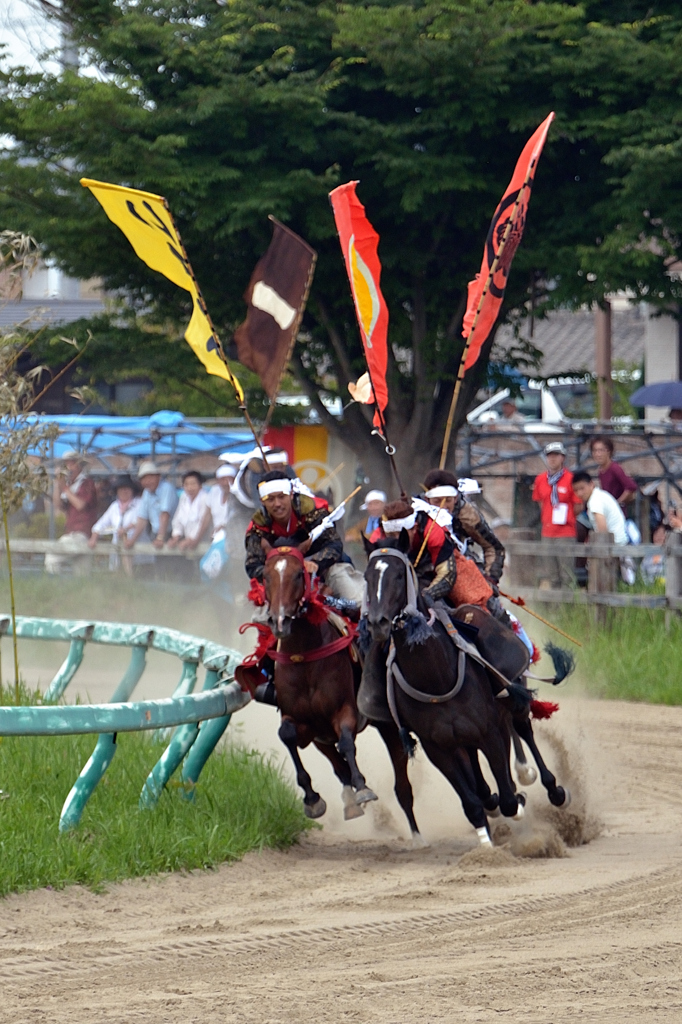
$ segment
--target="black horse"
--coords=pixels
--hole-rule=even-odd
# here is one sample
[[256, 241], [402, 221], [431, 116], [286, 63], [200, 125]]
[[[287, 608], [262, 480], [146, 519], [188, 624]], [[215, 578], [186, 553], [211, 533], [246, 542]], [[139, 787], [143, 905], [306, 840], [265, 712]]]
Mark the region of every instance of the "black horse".
[[[515, 792], [510, 772], [508, 750], [500, 728], [500, 715], [486, 671], [478, 662], [460, 655], [439, 620], [429, 626], [424, 615], [426, 608], [418, 590], [415, 572], [407, 556], [409, 537], [403, 530], [397, 539], [387, 539], [369, 547], [369, 560], [365, 575], [367, 590], [367, 624], [372, 640], [386, 645], [387, 656], [397, 669], [398, 685], [389, 688], [391, 705], [402, 726], [417, 735], [429, 759], [445, 776], [459, 795], [466, 816], [476, 830], [482, 845], [490, 842], [486, 813], [497, 813], [497, 807], [506, 817], [522, 817], [524, 798]], [[499, 798], [491, 793], [478, 767], [477, 750], [486, 756], [498, 786]]]
[[[516, 685], [517, 700], [505, 699], [498, 702], [501, 713], [501, 726], [508, 743], [513, 742], [516, 760], [516, 773], [522, 785], [531, 785], [538, 775], [528, 763], [520, 739], [526, 743], [538, 767], [542, 784], [546, 790], [550, 801], [556, 807], [568, 807], [571, 798], [569, 791], [558, 784], [556, 778], [543, 759], [534, 736], [530, 713], [531, 692], [526, 699]], [[524, 644], [507, 628], [478, 606], [462, 606], [454, 611], [455, 617], [478, 629], [476, 645], [481, 654], [507, 678], [526, 688], [526, 673], [530, 664], [529, 654]], [[574, 659], [568, 652], [549, 643], [547, 650], [554, 664], [554, 677], [543, 680], [556, 685], [574, 670]]]

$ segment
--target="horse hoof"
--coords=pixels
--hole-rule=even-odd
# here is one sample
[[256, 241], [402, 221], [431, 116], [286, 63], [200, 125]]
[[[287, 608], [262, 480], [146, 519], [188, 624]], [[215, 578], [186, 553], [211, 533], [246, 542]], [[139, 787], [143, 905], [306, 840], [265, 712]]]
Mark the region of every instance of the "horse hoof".
[[304, 803], [305, 816], [311, 819], [316, 819], [321, 817], [325, 814], [327, 807], [326, 803], [322, 797], [319, 797], [316, 803], [311, 805]]
[[429, 849], [430, 845], [418, 831], [412, 833], [411, 842], [411, 849], [415, 851]]
[[352, 804], [349, 803], [344, 806], [344, 820], [348, 821], [354, 819], [364, 816], [364, 808], [354, 803]]
[[571, 804], [571, 795], [569, 790], [557, 785], [555, 792], [550, 797], [550, 801], [554, 806], [565, 809]]
[[484, 808], [486, 816], [489, 818], [498, 818], [501, 814], [500, 810], [499, 805], [491, 810]]
[[516, 813], [512, 816], [512, 820], [518, 821], [523, 819], [525, 812], [526, 795], [523, 793], [517, 793], [517, 809]]
[[377, 795], [367, 787], [355, 793], [355, 798], [356, 804], [361, 805], [368, 802], [378, 800]]
[[532, 785], [537, 779], [537, 772], [535, 768], [530, 765], [524, 764], [517, 762], [515, 767], [518, 780], [521, 785]]
[[492, 848], [492, 842], [490, 836], [486, 827], [476, 828], [476, 831], [479, 841], [481, 847], [488, 847]]

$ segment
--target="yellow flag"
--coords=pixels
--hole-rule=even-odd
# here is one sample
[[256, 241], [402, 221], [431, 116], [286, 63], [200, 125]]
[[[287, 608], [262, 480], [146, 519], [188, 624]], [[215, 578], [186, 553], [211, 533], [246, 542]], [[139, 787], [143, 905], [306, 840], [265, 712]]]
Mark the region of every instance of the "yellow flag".
[[203, 309], [204, 303], [187, 259], [165, 199], [155, 194], [85, 178], [81, 178], [80, 183], [91, 190], [111, 221], [118, 226], [127, 237], [138, 257], [152, 269], [157, 271], [193, 296], [193, 313], [184, 337], [209, 373], [226, 379], [233, 385], [240, 401], [245, 399], [240, 383], [221, 358], [213, 329]]

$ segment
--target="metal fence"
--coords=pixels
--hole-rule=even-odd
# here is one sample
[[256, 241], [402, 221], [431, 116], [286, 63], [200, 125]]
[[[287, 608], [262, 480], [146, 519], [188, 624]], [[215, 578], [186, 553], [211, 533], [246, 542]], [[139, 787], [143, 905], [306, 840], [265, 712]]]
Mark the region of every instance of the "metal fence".
[[[202, 769], [228, 725], [232, 714], [251, 701], [234, 680], [234, 670], [243, 656], [232, 649], [169, 628], [151, 625], [24, 617], [17, 617], [17, 637], [35, 640], [69, 641], [69, 652], [48, 687], [39, 706], [0, 706], [0, 736], [46, 736], [99, 733], [96, 746], [65, 800], [60, 817], [60, 832], [77, 826], [85, 806], [116, 753], [116, 735], [121, 732], [175, 729], [168, 745], [145, 781], [140, 798], [140, 807], [153, 808], [174, 772], [184, 760], [181, 775], [187, 798], [191, 799]], [[87, 643], [129, 647], [131, 660], [109, 703], [92, 705], [62, 705], [57, 703], [80, 668]], [[171, 698], [130, 703], [130, 697], [144, 674], [148, 649], [160, 650], [181, 660], [181, 674]], [[11, 618], [0, 616], [0, 635], [12, 635]], [[200, 665], [205, 669], [202, 691], [194, 694]]]

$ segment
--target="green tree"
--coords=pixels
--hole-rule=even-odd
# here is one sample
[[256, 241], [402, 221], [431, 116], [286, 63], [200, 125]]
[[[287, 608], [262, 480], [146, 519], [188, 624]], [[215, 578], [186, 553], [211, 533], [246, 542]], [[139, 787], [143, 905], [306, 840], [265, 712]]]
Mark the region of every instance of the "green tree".
[[[387, 474], [379, 439], [370, 437], [368, 410], [351, 404], [340, 422], [327, 415], [320, 398], [324, 391], [347, 398], [346, 385], [363, 371], [361, 349], [327, 194], [337, 183], [359, 177], [359, 194], [381, 236], [382, 282], [390, 310], [389, 429], [410, 487], [438, 455], [459, 357], [466, 285], [479, 265], [487, 225], [525, 139], [551, 108], [558, 112], [538, 175], [526, 233], [510, 279], [503, 317], [524, 312], [532, 292], [536, 313], [555, 305], [598, 301], [613, 288], [627, 287], [664, 307], [677, 300], [679, 287], [665, 271], [680, 249], [679, 146], [680, 17], [675, 4], [627, 1], [576, 4], [485, 0], [337, 5], [329, 0], [273, 2], [196, 0], [63, 0], [61, 10], [76, 43], [100, 77], [67, 70], [55, 78], [6, 69], [0, 82], [0, 129], [17, 141], [0, 162], [0, 209], [7, 225], [32, 232], [67, 271], [81, 277], [101, 275], [109, 288], [123, 290], [140, 315], [132, 326], [114, 318], [95, 326], [89, 365], [110, 373], [149, 364], [160, 379], [205, 385], [179, 335], [189, 316], [182, 293], [144, 267], [77, 180], [82, 174], [163, 193], [171, 205], [214, 319], [225, 339], [243, 316], [242, 294], [255, 261], [267, 245], [269, 212], [289, 224], [319, 249], [318, 270], [292, 368], [325, 424], [352, 446], [378, 484]], [[457, 421], [460, 425], [482, 380], [493, 342], [491, 338], [476, 369], [467, 374]]]

